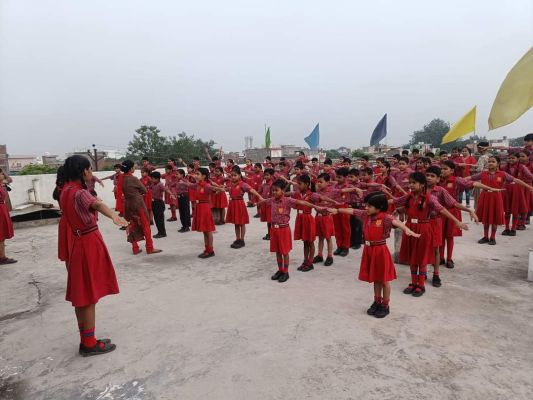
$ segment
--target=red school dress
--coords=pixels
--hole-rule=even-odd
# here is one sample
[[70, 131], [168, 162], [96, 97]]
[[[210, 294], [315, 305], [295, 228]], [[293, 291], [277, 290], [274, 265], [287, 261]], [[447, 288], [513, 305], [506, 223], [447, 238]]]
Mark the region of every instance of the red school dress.
[[363, 210], [354, 209], [353, 214], [356, 218], [360, 219], [363, 223], [365, 243], [361, 260], [359, 275], [359, 280], [370, 282], [388, 282], [396, 279], [397, 277], [394, 263], [387, 245], [386, 240], [390, 235], [394, 218], [389, 213], [380, 212], [374, 215], [370, 216]]
[[[214, 209], [223, 209], [228, 207], [228, 201], [226, 192], [222, 191], [217, 191], [212, 193], [211, 198], [211, 207]], [[220, 186], [224, 185], [226, 180], [224, 176], [220, 175], [221, 176], [216, 176], [212, 178], [213, 182]]]
[[400, 263], [407, 264], [411, 266], [425, 266], [434, 262], [434, 257], [432, 231], [430, 216], [431, 211], [439, 212], [444, 208], [434, 197], [427, 193], [416, 196], [412, 193], [394, 199], [395, 207], [405, 207], [407, 220], [405, 225], [416, 233], [422, 235], [418, 238], [407, 236], [404, 232], [403, 234], [399, 257]]
[[[480, 222], [491, 225], [502, 225], [505, 223], [503, 198], [501, 192], [490, 192], [483, 190], [480, 194], [478, 199], [476, 213]], [[505, 184], [512, 182], [514, 178], [504, 171], [496, 171], [494, 172], [484, 171], [471, 176], [472, 181], [480, 181], [485, 185], [495, 188], [500, 189], [504, 188]]]
[[149, 212], [152, 208], [152, 193], [150, 188], [151, 186], [151, 180], [149, 176], [144, 176], [146, 177], [141, 177], [140, 182], [146, 187], [147, 191], [145, 195], [143, 196], [146, 207]]
[[[317, 210], [315, 218], [316, 235], [320, 238], [326, 239], [326, 240], [335, 235], [335, 230], [334, 226], [333, 217], [327, 210]], [[323, 196], [330, 197], [330, 189], [328, 186], [325, 190], [317, 192], [316, 193]], [[333, 207], [331, 203], [322, 201], [318, 204], [323, 207]]]
[[[465, 190], [469, 190], [473, 188], [473, 182], [452, 175], [446, 178], [441, 178], [440, 185], [442, 187], [455, 199], [457, 198], [458, 194]], [[462, 236], [462, 232], [452, 220], [448, 218], [442, 218], [442, 234], [443, 238], [457, 237]], [[454, 206], [446, 209], [461, 222], [462, 220], [462, 211]]]
[[11, 239], [14, 235], [13, 225], [7, 206], [7, 192], [4, 186], [0, 184], [0, 242], [1, 242], [7, 239]]
[[271, 204], [272, 222], [270, 236], [270, 252], [275, 252], [284, 255], [289, 254], [292, 249], [292, 245], [291, 230], [289, 225], [291, 208], [297, 208], [297, 200], [292, 198], [284, 196], [278, 199], [274, 198], [265, 199], [265, 203]]
[[[72, 245], [73, 240], [73, 236], [72, 229], [69, 227], [63, 212], [59, 220], [58, 229], [58, 259], [68, 264], [69, 256], [69, 252]], [[61, 198], [61, 194], [63, 190], [63, 186], [59, 187], [58, 185], [58, 203]], [[60, 207], [61, 210], [61, 203], [59, 203]]]
[[190, 187], [190, 193], [193, 193], [196, 203], [193, 214], [192, 227], [192, 231], [205, 232], [211, 232], [215, 231], [215, 227], [211, 210], [210, 201], [210, 197], [213, 191], [211, 185], [204, 181], [202, 181]]
[[[297, 212], [297, 216], [295, 221], [294, 240], [300, 240], [308, 242], [313, 242], [316, 238], [316, 224], [315, 219], [312, 214], [312, 208], [302, 205], [298, 205], [296, 208]], [[301, 200], [312, 203], [316, 203], [320, 202], [320, 196], [308, 190], [304, 193], [300, 192], [295, 193], [293, 197], [298, 200]]]
[[[505, 190], [502, 195], [505, 213], [516, 215], [528, 213], [529, 209], [529, 197], [526, 192], [527, 189], [513, 182], [505, 183]], [[514, 177], [526, 182], [531, 180], [531, 174], [528, 168], [522, 164], [515, 163], [514, 165], [507, 165], [505, 172]]]
[[246, 205], [243, 199], [244, 193], [249, 193], [251, 186], [244, 182], [240, 181], [236, 184], [231, 184], [229, 191], [230, 199], [226, 216], [226, 223], [231, 223], [236, 225], [240, 225], [249, 224], [249, 217]]
[[[175, 172], [171, 172], [170, 174], [164, 173], [161, 178], [165, 179], [165, 204], [172, 206], [178, 206], [177, 194], [177, 190], [178, 180], [177, 176]], [[174, 198], [171, 197], [171, 194], [173, 194]]]
[[[448, 218], [441, 216], [440, 212], [435, 210], [430, 212], [430, 218], [431, 220], [430, 225], [432, 229], [432, 244], [433, 248], [441, 247], [443, 243], [443, 230], [444, 220], [448, 220]], [[439, 204], [451, 212], [452, 214], [457, 215], [457, 213], [451, 209], [456, 210], [455, 205], [457, 202], [455, 197], [449, 194], [449, 192], [444, 188], [440, 186], [435, 186], [430, 190], [430, 194], [436, 199]], [[461, 220], [460, 212], [458, 219]], [[453, 224], [453, 221], [449, 221]]]
[[104, 296], [119, 293], [119, 290], [114, 268], [106, 246], [97, 225], [95, 212], [90, 209], [91, 205], [98, 200], [82, 187], [80, 183], [70, 182], [65, 184], [60, 200], [61, 205], [68, 227], [72, 229], [73, 239], [69, 255], [66, 300], [71, 302], [74, 307], [82, 307], [95, 304]]

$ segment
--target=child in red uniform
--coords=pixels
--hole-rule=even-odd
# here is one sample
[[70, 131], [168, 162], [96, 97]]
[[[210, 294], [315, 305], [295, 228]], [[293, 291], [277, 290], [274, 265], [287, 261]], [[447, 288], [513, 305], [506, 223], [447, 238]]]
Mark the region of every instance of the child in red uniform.
[[[363, 227], [361, 221], [353, 215], [350, 215], [350, 248], [356, 250], [360, 248], [363, 243]], [[357, 192], [351, 192], [349, 199], [349, 207], [356, 209], [362, 209], [363, 204], [363, 198]], [[348, 174], [347, 179], [349, 186], [354, 187], [359, 187], [360, 185], [359, 177], [360, 173], [358, 169], [354, 168], [350, 169]]]
[[[501, 234], [505, 236], [516, 236], [516, 231], [519, 226], [519, 223], [523, 215], [529, 211], [529, 198], [526, 191], [523, 187], [512, 182], [505, 185], [505, 190], [502, 195], [503, 197], [505, 216], [505, 229]], [[513, 153], [508, 156], [506, 167], [502, 169], [515, 178], [518, 178], [524, 182], [529, 181], [533, 178], [533, 176], [527, 167], [519, 162], [519, 153]], [[509, 229], [511, 215], [513, 219], [511, 230]]]
[[231, 182], [228, 190], [230, 197], [226, 219], [226, 223], [231, 223], [235, 225], [235, 231], [236, 239], [230, 247], [237, 249], [245, 246], [244, 238], [246, 230], [245, 225], [249, 223], [249, 217], [243, 197], [244, 193], [248, 193], [260, 199], [260, 195], [249, 185], [242, 181], [242, 174], [239, 166], [234, 166], [231, 173]]
[[[68, 268], [68, 264], [69, 254], [70, 250], [73, 239], [72, 229], [69, 228], [65, 217], [63, 213], [62, 214], [59, 221], [58, 228], [58, 256], [59, 260], [65, 262]], [[64, 167], [60, 166], [57, 171], [56, 180], [56, 186], [53, 192], [53, 199], [57, 201], [61, 210], [61, 205], [60, 200], [62, 191], [66, 182], [65, 179]]]
[[[297, 207], [297, 215], [295, 223], [294, 240], [302, 240], [304, 245], [303, 247], [304, 259], [298, 270], [305, 272], [314, 269], [313, 262], [315, 250], [314, 243], [316, 236], [316, 227], [315, 218], [311, 215], [312, 208], [301, 205]], [[310, 188], [311, 184], [311, 178], [307, 175], [302, 175], [296, 179], [299, 187], [298, 192], [294, 193], [293, 197], [298, 200], [303, 200], [310, 203], [317, 203], [321, 200], [319, 194], [311, 192]]]
[[13, 226], [12, 222], [7, 206], [7, 192], [4, 185], [8, 183], [7, 176], [0, 169], [0, 265], [16, 263], [17, 261], [11, 258], [6, 257], [5, 248], [5, 240], [13, 238], [14, 234]]
[[391, 312], [389, 306], [391, 290], [390, 281], [397, 279], [394, 263], [385, 240], [390, 237], [390, 231], [393, 226], [401, 229], [405, 235], [416, 239], [421, 235], [415, 233], [401, 222], [386, 212], [389, 206], [386, 195], [376, 192], [370, 194], [364, 199], [366, 204], [365, 210], [348, 208], [338, 209], [329, 209], [333, 214], [342, 213], [355, 216], [362, 221], [364, 228], [365, 245], [363, 251], [360, 267], [359, 279], [374, 284], [374, 301], [367, 311], [367, 315], [373, 315], [377, 318], [383, 318]]
[[178, 169], [176, 172], [178, 181], [176, 185], [176, 192], [178, 204], [179, 215], [182, 226], [178, 231], [180, 233], [190, 232], [191, 222], [191, 209], [189, 195], [189, 189], [186, 183], [186, 181], [189, 177], [185, 175], [185, 171], [182, 169]]
[[153, 171], [150, 175], [151, 180], [150, 189], [152, 196], [152, 207], [155, 224], [157, 228], [157, 234], [152, 237], [156, 239], [166, 237], [166, 232], [164, 216], [165, 206], [164, 198], [164, 194], [168, 193], [172, 197], [176, 196], [160, 182], [161, 174], [157, 171]]
[[[316, 232], [318, 239], [318, 248], [317, 253], [312, 262], [316, 264], [324, 261], [324, 266], [331, 266], [333, 263], [333, 245], [332, 238], [335, 234], [335, 230], [333, 221], [333, 217], [328, 211], [323, 209], [324, 206], [329, 206], [325, 200], [318, 204], [323, 207], [317, 209], [315, 220]], [[330, 197], [330, 175], [326, 173], [318, 174], [316, 185], [316, 193], [325, 197]], [[325, 260], [323, 258], [324, 242], [326, 242], [327, 248], [327, 256]]]
[[213, 244], [213, 231], [215, 231], [215, 227], [210, 207], [210, 196], [215, 191], [223, 191], [223, 188], [219, 188], [208, 183], [210, 175], [208, 169], [204, 168], [198, 168], [195, 179], [197, 183], [186, 183], [194, 194], [194, 197], [196, 204], [193, 210], [192, 230], [195, 231], [202, 232], [204, 237], [204, 251], [197, 257], [204, 259], [212, 257], [215, 255]]
[[[177, 221], [177, 217], [176, 210], [177, 204], [176, 187], [178, 178], [176, 172], [177, 168], [170, 164], [165, 167], [165, 174], [163, 174], [161, 178], [165, 180], [165, 204], [170, 206], [171, 213], [171, 217], [166, 221], [170, 222]], [[175, 196], [171, 196], [172, 193]]]
[[121, 164], [116, 164], [115, 163], [114, 168], [115, 173], [109, 176], [105, 177], [101, 179], [103, 181], [108, 179], [112, 181], [114, 186], [113, 191], [116, 203], [115, 206], [115, 211], [119, 211], [122, 210], [119, 204], [122, 200], [118, 194], [117, 188], [118, 180], [119, 176], [122, 174], [121, 169]]
[[431, 222], [430, 215], [432, 211], [439, 213], [453, 220], [460, 229], [468, 229], [467, 226], [459, 221], [448, 212], [432, 195], [427, 192], [427, 182], [426, 177], [423, 173], [417, 172], [411, 173], [409, 185], [411, 192], [407, 195], [389, 200], [397, 208], [402, 207], [406, 207], [406, 226], [414, 232], [421, 235], [417, 240], [404, 234], [402, 240], [399, 259], [401, 263], [410, 265], [412, 281], [404, 291], [405, 294], [411, 294], [415, 297], [421, 297], [425, 292], [425, 281], [427, 273], [427, 264], [433, 263], [434, 259], [434, 254]]
[[288, 268], [289, 266], [289, 254], [292, 249], [291, 229], [289, 225], [291, 208], [295, 208], [300, 205], [316, 208], [315, 206], [305, 201], [299, 200], [285, 196], [285, 190], [286, 184], [283, 180], [279, 179], [272, 184], [272, 197], [268, 199], [260, 199], [259, 204], [270, 204], [272, 213], [272, 222], [270, 244], [270, 252], [275, 252], [277, 257], [278, 271], [270, 278], [281, 283], [286, 282], [289, 278]]
[[[524, 230], [527, 228], [524, 226], [529, 224], [529, 219], [533, 210], [533, 193], [523, 188], [524, 192], [525, 192], [526, 202], [528, 204], [527, 213], [523, 215], [519, 224], [516, 230]], [[530, 159], [530, 151], [526, 150], [521, 150], [519, 153], [519, 162], [528, 168], [529, 172], [533, 175], [533, 160]], [[533, 179], [529, 179], [525, 178], [524, 182], [531, 186], [533, 183]]]
[[85, 157], [77, 155], [67, 158], [64, 165], [64, 171], [67, 182], [62, 190], [60, 201], [63, 214], [67, 222], [66, 226], [73, 231], [73, 240], [69, 257], [67, 269], [68, 274], [67, 283], [66, 300], [71, 302], [74, 307], [80, 333], [81, 342], [79, 348], [80, 355], [85, 356], [99, 355], [115, 350], [116, 346], [109, 339], [99, 340], [95, 339], [95, 306], [99, 299], [105, 296], [118, 293], [119, 291], [114, 269], [108, 252], [97, 225], [96, 212], [100, 212], [105, 216], [113, 220], [116, 225], [126, 226], [127, 222], [117, 215], [104, 204], [88, 192], [85, 184], [92, 176], [92, 170], [89, 162]]
[[129, 223], [127, 231], [127, 238], [128, 242], [132, 243], [132, 250], [135, 255], [139, 254], [141, 250], [138, 245], [138, 241], [145, 240], [147, 254], [154, 254], [163, 251], [154, 248], [153, 243], [150, 226], [148, 219], [148, 212], [144, 201], [144, 197], [147, 191], [146, 187], [141, 183], [139, 179], [133, 176], [135, 169], [135, 164], [130, 160], [124, 160], [121, 165], [121, 169], [124, 174], [123, 178], [122, 191], [124, 195], [125, 210], [124, 214], [125, 218]]
[[[217, 191], [212, 193], [211, 202], [212, 200], [211, 206], [215, 225], [221, 225], [225, 224], [225, 219], [226, 209], [228, 206], [228, 201], [226, 193], [222, 191]], [[222, 167], [214, 167], [214, 173], [211, 177], [211, 182], [216, 186], [223, 186], [226, 181]]]
[[[477, 217], [474, 211], [457, 202], [456, 197], [452, 195], [444, 188], [439, 186], [441, 171], [440, 167], [432, 165], [426, 170], [427, 190], [452, 216], [456, 219], [451, 222], [455, 224], [455, 220], [461, 222], [461, 215], [460, 210], [469, 212], [471, 219], [477, 223]], [[434, 257], [433, 261], [434, 271], [432, 281], [433, 287], [440, 287], [442, 284], [440, 276], [440, 261], [442, 254], [439, 249], [443, 246], [443, 225], [446, 224], [441, 217], [440, 213], [434, 211], [430, 213], [430, 224], [432, 228], [432, 245], [434, 253]]]
[[[498, 225], [503, 225], [505, 221], [504, 214], [504, 207], [502, 195], [499, 191], [492, 191], [490, 192], [485, 190], [481, 192], [476, 205], [476, 213], [479, 219], [484, 225], [484, 236], [477, 242], [483, 244], [496, 245], [495, 237]], [[490, 156], [488, 159], [488, 171], [483, 171], [468, 178], [474, 181], [480, 181], [485, 185], [495, 189], [503, 189], [506, 183], [513, 182], [533, 191], [533, 188], [525, 183], [521, 180], [512, 176], [505, 172], [499, 170], [500, 159], [496, 156]], [[491, 227], [491, 234], [489, 240], [489, 227]]]
[[[264, 181], [260, 186], [258, 192], [262, 198], [266, 199], [271, 197], [271, 187], [274, 180], [275, 171], [271, 168], [266, 168], [263, 175]], [[267, 202], [268, 203], [258, 204], [260, 215], [260, 222], [267, 222], [267, 234], [263, 238], [263, 240], [270, 240], [271, 222], [271, 205]]]
[[144, 199], [147, 210], [148, 210], [150, 225], [154, 225], [154, 221], [152, 207], [152, 198], [151, 185], [152, 181], [150, 175], [150, 170], [146, 168], [141, 168], [141, 176], [140, 180], [147, 190], [146, 194], [144, 195]]

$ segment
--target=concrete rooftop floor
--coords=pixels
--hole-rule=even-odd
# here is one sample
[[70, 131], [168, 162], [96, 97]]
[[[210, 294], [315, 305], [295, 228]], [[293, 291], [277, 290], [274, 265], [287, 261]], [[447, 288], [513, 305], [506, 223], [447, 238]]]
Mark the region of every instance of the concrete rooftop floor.
[[7, 242], [8, 255], [20, 259], [18, 264], [0, 267], [0, 399], [11, 399], [435, 399], [533, 399], [533, 283], [526, 282], [528, 249], [532, 243], [531, 227], [514, 238], [497, 236], [498, 246], [477, 245], [482, 227], [471, 225], [471, 231], [458, 240], [455, 252], [456, 269], [442, 271], [443, 286], [437, 289], [429, 286], [425, 295], [419, 299], [400, 293], [410, 279], [407, 266], [397, 266], [399, 279], [393, 283], [391, 314], [381, 321], [364, 313], [372, 301], [372, 286], [357, 280], [361, 251], [352, 251], [347, 258], [336, 258], [333, 267], [318, 266], [310, 273], [295, 271], [301, 260], [301, 243], [295, 242], [291, 258], [291, 279], [283, 285], [269, 279], [275, 268], [275, 259], [268, 251], [268, 242], [260, 240], [266, 228], [254, 218], [248, 228], [246, 247], [238, 250], [228, 248], [233, 239], [233, 225], [221, 226], [215, 236], [216, 257], [204, 261], [196, 258], [203, 248], [200, 233], [177, 234], [178, 224], [167, 223], [168, 237], [157, 242], [163, 254], [133, 256], [124, 234], [102, 217], [99, 223], [116, 268], [121, 294], [102, 299], [97, 307], [97, 337], [110, 337], [118, 345], [115, 353], [83, 359], [76, 354], [79, 341], [72, 305], [64, 301], [66, 270], [56, 257], [56, 225], [17, 230], [15, 239]]

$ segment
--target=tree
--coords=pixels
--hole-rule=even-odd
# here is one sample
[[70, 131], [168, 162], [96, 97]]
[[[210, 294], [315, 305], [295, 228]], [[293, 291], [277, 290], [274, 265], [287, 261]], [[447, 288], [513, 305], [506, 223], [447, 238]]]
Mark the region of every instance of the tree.
[[365, 155], [367, 155], [364, 151], [356, 149], [354, 150], [353, 150], [351, 154], [352, 158], [360, 158]]
[[131, 158], [139, 160], [146, 156], [154, 163], [165, 163], [170, 155], [170, 148], [169, 138], [159, 135], [160, 131], [156, 126], [149, 126], [143, 125], [138, 129], [136, 130], [133, 139], [129, 142], [127, 152], [127, 158]]
[[175, 136], [170, 138], [170, 153], [175, 155], [175, 157], [181, 158], [186, 161], [191, 161], [196, 156], [200, 158], [201, 163], [206, 163], [208, 159], [207, 160], [206, 149], [212, 157], [218, 152], [214, 147], [215, 143], [213, 140], [205, 141], [197, 138], [193, 135], [187, 135], [184, 131]]
[[30, 175], [51, 174], [55, 174], [57, 171], [57, 167], [52, 166], [48, 165], [34, 164], [29, 164], [22, 168], [18, 175]]
[[339, 159], [343, 157], [339, 152], [338, 150], [334, 149], [329, 149], [331, 150], [326, 150], [326, 157], [332, 159]]

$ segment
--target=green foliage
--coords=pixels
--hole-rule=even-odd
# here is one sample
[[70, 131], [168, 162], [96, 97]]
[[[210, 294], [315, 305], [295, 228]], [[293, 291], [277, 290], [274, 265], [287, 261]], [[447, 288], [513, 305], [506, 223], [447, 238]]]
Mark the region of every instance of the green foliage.
[[155, 126], [148, 126], [144, 125], [135, 131], [133, 139], [129, 142], [127, 152], [127, 158], [139, 161], [145, 156], [154, 164], [165, 164], [170, 157], [177, 159], [181, 158], [186, 162], [191, 162], [193, 157], [198, 156], [204, 164], [207, 159], [206, 150], [214, 156], [215, 152], [214, 146], [215, 142], [211, 140], [207, 142], [196, 138], [192, 135], [188, 135], [184, 132], [172, 137], [167, 137], [160, 134], [160, 130]]
[[355, 159], [356, 158], [360, 158], [365, 155], [367, 155], [364, 151], [356, 149], [357, 150], [353, 150], [351, 154], [351, 157]]
[[332, 159], [338, 159], [342, 158], [342, 155], [340, 154], [338, 150], [334, 149], [329, 149], [331, 150], [326, 150], [326, 157]]
[[57, 171], [57, 167], [46, 165], [35, 164], [30, 164], [22, 168], [18, 175], [30, 175], [51, 174], [55, 174]]
[[450, 129], [450, 124], [438, 118], [436, 118], [424, 126], [422, 130], [418, 130], [412, 133], [409, 145], [416, 147], [416, 144], [420, 142], [431, 144], [432, 147], [450, 152], [453, 147], [462, 147], [475, 141], [488, 140], [483, 136], [479, 136], [475, 134], [465, 137], [453, 142], [442, 145], [441, 146], [442, 138]]
[[512, 147], [520, 147], [524, 145], [523, 137], [520, 137], [516, 138], [510, 138], [509, 141], [509, 146]]

